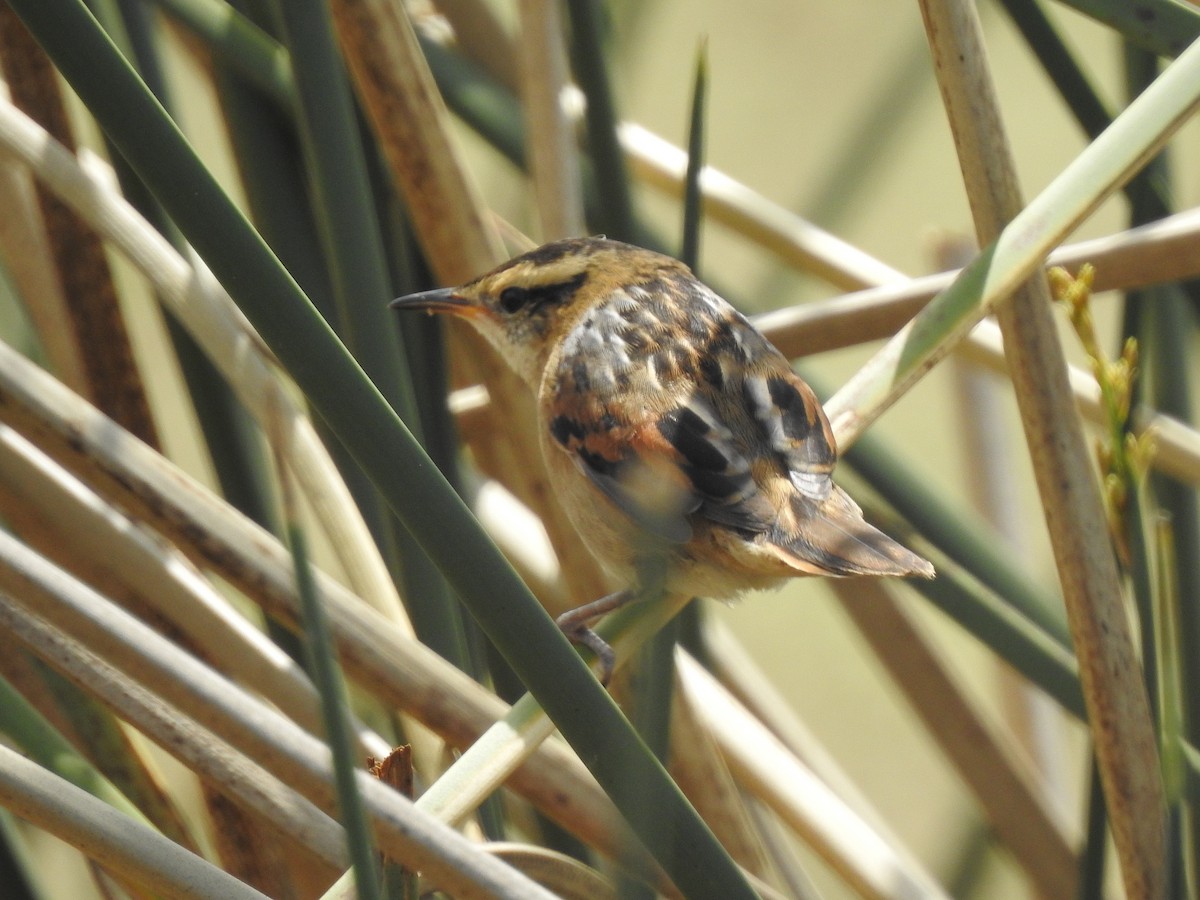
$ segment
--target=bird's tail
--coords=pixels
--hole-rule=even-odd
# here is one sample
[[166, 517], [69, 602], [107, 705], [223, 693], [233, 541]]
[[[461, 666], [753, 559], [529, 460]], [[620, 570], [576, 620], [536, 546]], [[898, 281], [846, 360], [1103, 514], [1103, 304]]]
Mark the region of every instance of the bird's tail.
[[797, 498], [794, 518], [785, 532], [772, 535], [773, 550], [789, 565], [807, 574], [845, 576], [857, 575], [934, 577], [934, 568], [931, 563], [896, 542], [865, 521], [859, 508], [840, 488], [834, 486], [830, 495], [822, 501], [815, 502], [807, 498]]

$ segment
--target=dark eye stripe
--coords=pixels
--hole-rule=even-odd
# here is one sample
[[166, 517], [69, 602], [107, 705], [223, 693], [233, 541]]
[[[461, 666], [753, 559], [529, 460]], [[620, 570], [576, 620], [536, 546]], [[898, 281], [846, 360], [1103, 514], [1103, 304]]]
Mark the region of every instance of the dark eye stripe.
[[553, 303], [560, 303], [569, 299], [587, 281], [587, 272], [581, 272], [567, 281], [531, 286], [511, 285], [500, 292], [498, 300], [500, 308], [505, 312], [511, 314], [523, 309], [533, 312], [543, 306]]

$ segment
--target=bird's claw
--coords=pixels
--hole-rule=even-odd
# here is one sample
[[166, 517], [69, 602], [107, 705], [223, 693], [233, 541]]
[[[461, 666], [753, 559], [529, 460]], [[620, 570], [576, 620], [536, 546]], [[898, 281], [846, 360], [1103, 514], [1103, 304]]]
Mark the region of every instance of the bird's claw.
[[582, 645], [592, 651], [595, 655], [599, 664], [599, 671], [597, 676], [602, 686], [607, 687], [615, 668], [616, 655], [612, 647], [595, 631], [583, 624], [572, 622], [563, 622], [570, 614], [559, 617], [557, 622], [567, 638], [573, 642]]

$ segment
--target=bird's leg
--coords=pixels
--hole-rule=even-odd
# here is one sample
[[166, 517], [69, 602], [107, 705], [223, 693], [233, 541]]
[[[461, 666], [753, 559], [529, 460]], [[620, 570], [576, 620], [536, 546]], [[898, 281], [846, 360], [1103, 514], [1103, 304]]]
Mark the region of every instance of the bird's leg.
[[627, 589], [606, 596], [563, 613], [556, 620], [556, 624], [571, 641], [583, 645], [593, 651], [600, 663], [601, 669], [599, 680], [606, 687], [615, 667], [615, 653], [612, 647], [593, 630], [589, 626], [605, 615], [631, 602], [636, 596], [634, 591]]

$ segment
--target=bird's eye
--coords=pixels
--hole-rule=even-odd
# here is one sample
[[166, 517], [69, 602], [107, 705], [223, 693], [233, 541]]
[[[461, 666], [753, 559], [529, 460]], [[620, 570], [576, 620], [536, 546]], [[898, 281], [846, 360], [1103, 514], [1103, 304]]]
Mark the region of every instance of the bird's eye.
[[515, 312], [525, 305], [529, 297], [529, 293], [526, 289], [515, 286], [506, 287], [500, 294], [499, 299], [499, 305], [505, 312], [510, 313]]

